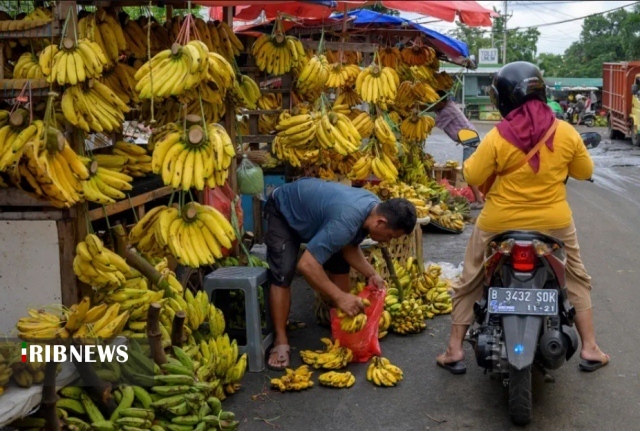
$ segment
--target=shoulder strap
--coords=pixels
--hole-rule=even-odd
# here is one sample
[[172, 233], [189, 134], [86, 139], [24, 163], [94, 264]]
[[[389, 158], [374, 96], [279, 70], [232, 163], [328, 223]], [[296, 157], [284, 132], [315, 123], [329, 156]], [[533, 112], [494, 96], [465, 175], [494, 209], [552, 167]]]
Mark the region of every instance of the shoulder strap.
[[557, 128], [559, 122], [556, 118], [551, 126], [540, 141], [529, 152], [521, 161], [509, 168], [497, 173], [498, 176], [502, 176], [507, 175], [516, 171], [526, 164], [535, 154], [539, 152], [539, 151], [549, 138], [553, 134]]

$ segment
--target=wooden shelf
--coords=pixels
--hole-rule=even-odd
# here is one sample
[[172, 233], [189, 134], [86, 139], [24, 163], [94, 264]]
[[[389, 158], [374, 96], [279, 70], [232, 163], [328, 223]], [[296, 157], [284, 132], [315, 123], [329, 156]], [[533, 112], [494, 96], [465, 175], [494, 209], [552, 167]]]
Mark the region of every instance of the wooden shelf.
[[[54, 21], [25, 30], [4, 31], [0, 32], [0, 40], [15, 39], [23, 39], [46, 38], [51, 38], [60, 36], [61, 30], [60, 23], [55, 20]], [[2, 25], [2, 21], [0, 21], [0, 25]]]
[[244, 135], [241, 137], [242, 143], [271, 143], [275, 139], [276, 135]]
[[157, 189], [132, 197], [130, 201], [128, 199], [122, 200], [104, 207], [96, 208], [88, 211], [88, 216], [91, 221], [102, 219], [106, 216], [114, 215], [141, 205], [143, 205], [158, 198], [171, 194], [175, 190], [170, 186], [164, 186], [164, 187]]
[[[0, 99], [10, 99], [18, 97], [27, 83], [31, 83], [31, 88], [30, 92], [32, 97], [45, 97], [49, 94], [50, 85], [45, 78], [39, 79], [0, 79]], [[29, 87], [27, 87], [24, 94], [27, 98], [29, 95]]]

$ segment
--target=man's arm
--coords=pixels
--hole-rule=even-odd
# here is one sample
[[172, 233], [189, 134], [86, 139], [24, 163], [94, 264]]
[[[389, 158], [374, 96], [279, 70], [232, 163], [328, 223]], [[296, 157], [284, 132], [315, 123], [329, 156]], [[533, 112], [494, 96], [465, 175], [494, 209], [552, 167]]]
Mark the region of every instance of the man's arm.
[[362, 311], [364, 307], [361, 299], [354, 295], [344, 292], [329, 279], [322, 266], [313, 256], [308, 250], [305, 250], [297, 265], [298, 269], [313, 288], [329, 297], [332, 302], [350, 316], [354, 316]]
[[347, 245], [341, 250], [344, 258], [348, 264], [362, 274], [369, 283], [374, 285], [379, 288], [384, 288], [384, 281], [377, 272], [367, 260], [359, 246]]

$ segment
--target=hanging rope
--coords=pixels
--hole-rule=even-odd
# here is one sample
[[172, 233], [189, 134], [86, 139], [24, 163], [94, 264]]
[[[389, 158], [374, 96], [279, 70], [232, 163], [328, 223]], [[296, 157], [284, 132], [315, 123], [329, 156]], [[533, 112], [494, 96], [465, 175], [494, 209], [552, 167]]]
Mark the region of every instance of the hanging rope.
[[[147, 11], [148, 16], [147, 35], [147, 50], [148, 60], [150, 63], [149, 73], [150, 89], [151, 95], [155, 94], [154, 93], [153, 78], [153, 67], [151, 67], [151, 13], [152, 1], [150, 0], [149, 5]], [[150, 104], [151, 112], [151, 117], [150, 124], [152, 125], [156, 123], [154, 112], [154, 98], [152, 95]]]

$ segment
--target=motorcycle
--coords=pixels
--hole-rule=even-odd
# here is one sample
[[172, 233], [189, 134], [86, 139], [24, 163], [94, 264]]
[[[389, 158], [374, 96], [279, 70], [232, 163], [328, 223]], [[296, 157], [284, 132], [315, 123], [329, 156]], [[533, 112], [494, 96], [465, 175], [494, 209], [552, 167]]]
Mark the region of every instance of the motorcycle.
[[[474, 306], [475, 323], [470, 329], [466, 339], [473, 346], [477, 364], [508, 388], [509, 412], [512, 422], [517, 425], [524, 425], [530, 422], [532, 417], [532, 370], [538, 370], [549, 380], [553, 380], [546, 370], [558, 369], [575, 354], [578, 348], [578, 335], [574, 327], [575, 310], [569, 302], [565, 280], [566, 255], [562, 241], [537, 231], [511, 230], [499, 234], [493, 237], [488, 248], [485, 266], [483, 297]], [[601, 139], [599, 134], [591, 132], [581, 135], [587, 147], [595, 148]], [[465, 131], [466, 143], [471, 142], [469, 131]]]
[[581, 120], [577, 111], [575, 104], [570, 105], [564, 115], [563, 119], [569, 123], [573, 125], [578, 125], [583, 124], [589, 127], [593, 127], [596, 122], [596, 115], [595, 111], [591, 110], [585, 110]]

